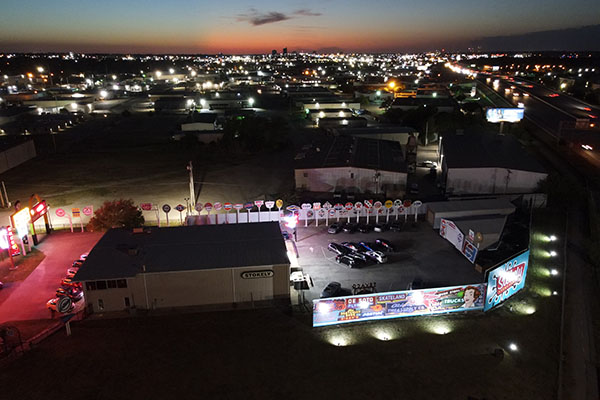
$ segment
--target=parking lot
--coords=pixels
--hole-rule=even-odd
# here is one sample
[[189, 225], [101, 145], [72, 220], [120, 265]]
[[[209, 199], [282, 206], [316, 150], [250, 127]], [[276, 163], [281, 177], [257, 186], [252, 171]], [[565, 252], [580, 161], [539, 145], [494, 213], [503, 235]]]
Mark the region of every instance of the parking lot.
[[[3, 290], [3, 301], [0, 306], [0, 322], [42, 319], [49, 319], [52, 315], [45, 304], [48, 300], [55, 297], [56, 289], [61, 287], [61, 281], [65, 277], [67, 269], [72, 266], [73, 260], [78, 259], [81, 254], [89, 252], [99, 239], [103, 233], [80, 233], [56, 232], [44, 238], [37, 248], [46, 254], [46, 257], [24, 281], [7, 284]], [[84, 306], [85, 301], [78, 301], [77, 309]]]
[[[304, 272], [310, 274], [315, 286], [305, 293], [306, 301], [318, 298], [322, 290], [329, 282], [336, 281], [341, 283], [344, 288], [352, 289], [352, 284], [376, 283], [376, 292], [383, 292], [404, 290], [416, 279], [421, 279], [424, 287], [438, 287], [483, 282], [483, 275], [475, 270], [473, 265], [448, 242], [438, 235], [438, 232], [425, 222], [420, 221], [415, 225], [409, 221], [400, 232], [389, 231], [383, 232], [327, 234], [327, 226], [313, 227], [298, 226], [298, 263]], [[374, 242], [377, 237], [390, 241], [397, 251], [385, 253], [388, 259], [387, 263], [379, 264], [371, 261], [357, 269], [336, 262], [334, 253], [326, 249], [330, 242], [340, 243], [345, 241], [357, 243], [361, 241]]]

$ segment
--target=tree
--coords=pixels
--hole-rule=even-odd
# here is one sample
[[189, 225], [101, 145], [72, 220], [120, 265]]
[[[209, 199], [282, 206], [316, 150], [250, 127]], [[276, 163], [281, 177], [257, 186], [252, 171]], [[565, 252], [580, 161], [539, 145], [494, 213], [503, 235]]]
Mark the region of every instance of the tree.
[[104, 230], [117, 227], [130, 228], [139, 227], [144, 224], [144, 218], [141, 211], [134, 205], [133, 200], [129, 199], [129, 200], [120, 199], [118, 200], [104, 202], [103, 206], [94, 212], [94, 217], [92, 217], [88, 223], [87, 228], [92, 231], [100, 230]]

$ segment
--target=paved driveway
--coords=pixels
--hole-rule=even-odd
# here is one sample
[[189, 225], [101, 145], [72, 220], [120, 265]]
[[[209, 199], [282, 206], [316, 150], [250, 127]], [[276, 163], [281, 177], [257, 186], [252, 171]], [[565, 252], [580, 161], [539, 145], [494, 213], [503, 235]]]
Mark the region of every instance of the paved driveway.
[[47, 256], [30, 275], [22, 282], [7, 285], [2, 294], [4, 300], [0, 306], [0, 322], [40, 319], [48, 319], [52, 316], [46, 306], [46, 302], [53, 297], [56, 290], [60, 285], [61, 279], [65, 277], [66, 271], [82, 253], [89, 252], [101, 237], [103, 233], [81, 233], [59, 232], [46, 236], [37, 248]]

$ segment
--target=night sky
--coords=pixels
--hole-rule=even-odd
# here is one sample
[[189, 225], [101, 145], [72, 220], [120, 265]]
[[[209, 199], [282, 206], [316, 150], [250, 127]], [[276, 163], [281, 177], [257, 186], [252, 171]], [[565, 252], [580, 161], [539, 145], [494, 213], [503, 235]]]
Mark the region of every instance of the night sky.
[[264, 53], [274, 49], [333, 51], [337, 50], [374, 52], [424, 50], [457, 46], [482, 37], [510, 35], [600, 24], [600, 3], [596, 0], [452, 0], [426, 0], [422, 1], [392, 0], [371, 1], [343, 0], [299, 1], [272, 0], [257, 2], [242, 0], [208, 1], [173, 0], [118, 1], [62, 0], [58, 2], [3, 0], [0, 14], [0, 51], [42, 51], [193, 53]]

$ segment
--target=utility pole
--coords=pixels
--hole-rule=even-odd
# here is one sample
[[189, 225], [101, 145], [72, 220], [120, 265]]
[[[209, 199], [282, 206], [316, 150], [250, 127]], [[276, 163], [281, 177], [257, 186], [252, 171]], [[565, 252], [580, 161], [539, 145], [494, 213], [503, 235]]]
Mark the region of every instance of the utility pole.
[[189, 163], [187, 167], [187, 169], [189, 173], [189, 180], [190, 200], [190, 205], [192, 209], [195, 208], [195, 194], [194, 181], [193, 170], [192, 161], [189, 161]]

